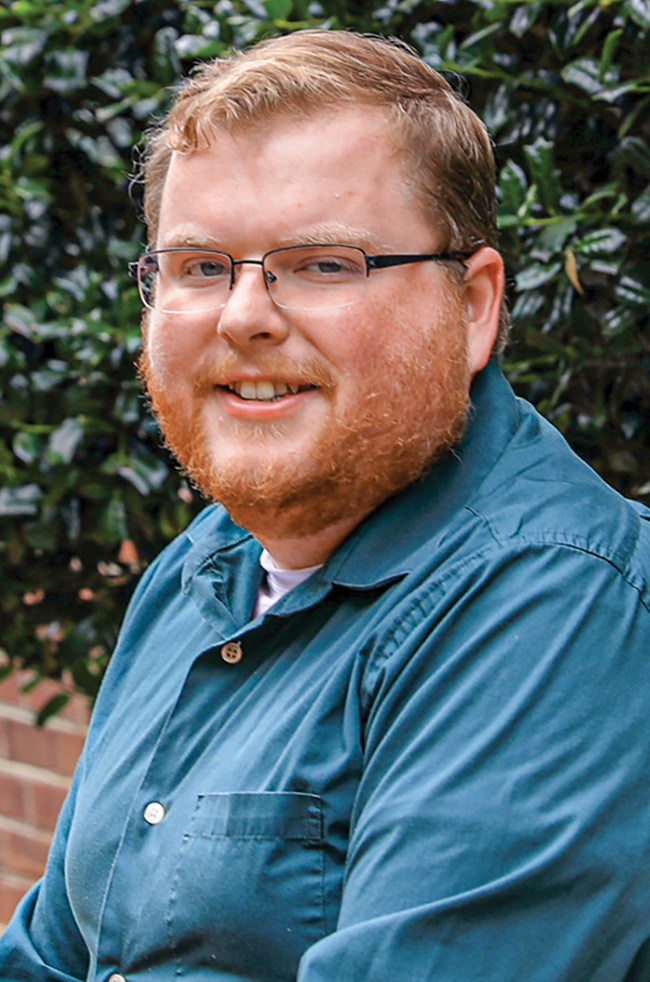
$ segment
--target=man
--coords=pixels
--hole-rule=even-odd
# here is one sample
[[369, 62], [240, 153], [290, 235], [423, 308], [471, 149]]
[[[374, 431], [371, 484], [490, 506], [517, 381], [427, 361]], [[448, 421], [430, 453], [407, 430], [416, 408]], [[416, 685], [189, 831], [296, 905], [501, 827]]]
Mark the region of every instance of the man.
[[84, 754], [61, 818], [44, 880], [25, 898], [0, 945], [0, 976], [10, 982], [214, 980], [424, 982], [648, 982], [650, 975], [649, 613], [650, 512], [610, 491], [530, 406], [515, 399], [491, 354], [503, 344], [503, 267], [495, 245], [493, 164], [486, 130], [441, 78], [404, 47], [344, 33], [299, 32], [201, 69], [182, 89], [170, 116], [151, 140], [146, 169], [146, 204], [151, 246], [135, 269], [145, 309], [141, 372], [167, 441], [196, 484], [215, 502], [152, 564], [137, 589], [97, 704]]

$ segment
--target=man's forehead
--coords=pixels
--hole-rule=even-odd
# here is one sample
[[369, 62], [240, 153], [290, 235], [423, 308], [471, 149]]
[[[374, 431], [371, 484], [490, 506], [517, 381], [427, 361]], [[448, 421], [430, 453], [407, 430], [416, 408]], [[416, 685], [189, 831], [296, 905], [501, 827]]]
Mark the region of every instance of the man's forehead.
[[[391, 233], [399, 216], [408, 222], [416, 218], [421, 209], [412, 192], [412, 183], [402, 155], [396, 152], [390, 139], [384, 112], [364, 114], [355, 106], [301, 118], [275, 120], [258, 130], [246, 126], [234, 131], [217, 128], [209, 145], [193, 151], [174, 151], [162, 194], [158, 247], [198, 245], [226, 248], [218, 222], [230, 218], [246, 225], [263, 225], [271, 219], [276, 226], [266, 249], [301, 243], [354, 243], [370, 253], [390, 250]], [[240, 200], [245, 202], [246, 215], [238, 214]], [[396, 220], [385, 221], [386, 209]]]
[[[226, 153], [229, 158], [239, 156], [245, 161], [254, 162], [261, 154], [270, 153], [280, 144], [283, 148], [294, 144], [303, 158], [327, 159], [340, 153], [373, 150], [373, 155], [392, 159], [408, 167], [408, 157], [397, 134], [394, 122], [383, 107], [351, 102], [342, 106], [326, 108], [302, 114], [285, 112], [248, 120], [227, 127], [216, 122], [211, 126], [206, 141], [194, 149], [172, 150], [169, 162], [169, 171], [180, 163], [200, 159], [205, 155]], [[320, 137], [327, 132], [340, 134], [346, 138], [338, 141]]]

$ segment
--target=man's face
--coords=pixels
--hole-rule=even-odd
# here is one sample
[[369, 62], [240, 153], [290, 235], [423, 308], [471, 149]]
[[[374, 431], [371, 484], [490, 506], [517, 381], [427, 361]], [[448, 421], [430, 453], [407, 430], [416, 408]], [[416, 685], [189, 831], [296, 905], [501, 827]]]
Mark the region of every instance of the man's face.
[[[458, 439], [464, 422], [470, 378], [465, 339], [463, 303], [443, 266], [429, 262], [372, 272], [362, 301], [348, 307], [301, 311], [275, 307], [265, 287], [259, 265], [237, 266], [236, 283], [224, 307], [205, 314], [149, 314], [141, 369], [168, 444], [196, 483], [208, 496], [223, 502], [235, 519], [261, 537], [313, 535], [338, 522], [356, 525], [385, 499], [417, 478], [435, 457]], [[390, 143], [382, 113], [362, 106], [304, 119], [285, 119], [234, 134], [219, 130], [210, 149], [172, 157], [161, 202], [158, 248], [186, 245], [220, 248], [237, 258], [258, 259], [272, 248], [310, 242], [343, 242], [373, 253], [432, 253], [445, 246], [417, 211], [402, 162]]]

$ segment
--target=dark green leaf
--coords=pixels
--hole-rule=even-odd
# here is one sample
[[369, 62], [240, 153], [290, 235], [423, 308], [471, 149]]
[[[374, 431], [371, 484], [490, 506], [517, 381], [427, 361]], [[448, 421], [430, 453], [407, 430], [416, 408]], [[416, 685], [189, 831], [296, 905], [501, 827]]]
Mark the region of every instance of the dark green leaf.
[[561, 192], [561, 187], [555, 167], [554, 156], [554, 145], [549, 141], [539, 138], [532, 145], [524, 147], [524, 152], [528, 162], [534, 181], [538, 188], [539, 198], [549, 213], [554, 214], [559, 207]]
[[505, 212], [516, 213], [525, 200], [527, 189], [527, 182], [525, 173], [521, 167], [513, 161], [508, 161], [499, 176], [499, 186], [501, 194], [501, 202]]
[[626, 306], [621, 306], [605, 315], [602, 322], [602, 333], [607, 338], [612, 338], [625, 332], [633, 326], [638, 321], [638, 312], [634, 307]]
[[0, 488], [0, 515], [8, 516], [29, 515], [35, 515], [38, 510], [37, 504], [43, 494], [37, 484], [29, 484], [12, 488], [6, 487]]
[[530, 28], [534, 23], [540, 10], [541, 4], [536, 2], [528, 2], [517, 8], [510, 22], [510, 31], [518, 37], [522, 37]]
[[621, 247], [626, 242], [626, 236], [617, 228], [605, 228], [588, 234], [581, 239], [574, 242], [573, 247], [574, 251], [583, 255], [590, 255], [611, 254]]
[[599, 80], [603, 82], [612, 64], [613, 59], [621, 37], [623, 33], [623, 29], [619, 28], [609, 32], [604, 43], [599, 66]]
[[207, 38], [201, 36], [184, 34], [175, 41], [174, 46], [176, 52], [178, 56], [185, 59], [203, 57], [210, 54], [213, 42]]
[[620, 101], [623, 96], [635, 91], [647, 91], [646, 87], [643, 82], [636, 81], [632, 81], [619, 85], [615, 85], [604, 88], [593, 98], [609, 103], [615, 103]]
[[60, 692], [53, 696], [48, 701], [39, 711], [35, 721], [37, 726], [41, 727], [52, 717], [59, 713], [68, 703], [71, 696], [67, 693]]
[[262, 0], [263, 6], [268, 16], [274, 20], [286, 20], [291, 12], [293, 5], [293, 0]]
[[2, 681], [13, 673], [15, 666], [11, 663], [0, 665], [0, 681]]
[[615, 295], [621, 300], [642, 306], [646, 310], [650, 309], [650, 262], [634, 264], [628, 268], [628, 272], [621, 277], [614, 288]]
[[128, 8], [132, 0], [100, 0], [100, 2], [94, 4], [90, 10], [90, 17], [94, 22], [99, 23], [111, 18], [117, 17]]
[[23, 67], [27, 65], [40, 54], [44, 47], [48, 36], [45, 31], [33, 28], [15, 28], [2, 31], [1, 42], [3, 47], [2, 54], [2, 59], [12, 65]]
[[39, 456], [42, 449], [42, 442], [39, 436], [33, 433], [22, 431], [15, 436], [12, 444], [15, 455], [25, 463], [30, 464]]
[[50, 435], [47, 451], [47, 456], [50, 463], [69, 463], [72, 459], [77, 448], [84, 435], [84, 431], [77, 420], [73, 418], [68, 418]]
[[474, 33], [465, 39], [460, 46], [461, 49], [468, 49], [477, 45], [486, 38], [504, 29], [500, 23], [494, 23], [496, 24], [489, 25]]
[[544, 304], [545, 300], [544, 294], [539, 291], [528, 291], [521, 294], [516, 301], [512, 311], [513, 322], [525, 321], [535, 316]]
[[178, 37], [178, 33], [173, 27], [166, 27], [156, 31], [153, 60], [154, 78], [162, 85], [170, 85], [181, 72], [181, 67], [178, 55], [175, 48], [175, 43]]
[[120, 498], [113, 497], [109, 502], [101, 517], [99, 530], [102, 541], [110, 543], [120, 542], [129, 537], [128, 532], [126, 511], [124, 503]]
[[590, 58], [584, 58], [575, 61], [566, 66], [562, 71], [562, 77], [564, 81], [575, 85], [591, 95], [598, 93], [603, 87], [600, 66], [596, 61]]
[[623, 139], [615, 152], [614, 156], [618, 165], [629, 166], [644, 176], [650, 178], [650, 148], [638, 137], [631, 136]]
[[86, 71], [89, 52], [78, 50], [67, 50], [63, 51], [56, 51], [48, 58], [44, 83], [46, 88], [61, 93], [69, 93], [83, 86], [86, 81]]
[[541, 252], [547, 252], [552, 255], [563, 250], [566, 241], [576, 228], [577, 223], [577, 219], [572, 217], [559, 218], [541, 229], [537, 242], [537, 250]]
[[517, 274], [516, 279], [517, 288], [520, 292], [525, 291], [534, 290], [552, 280], [562, 268], [562, 263], [556, 262], [549, 265], [537, 263], [533, 263], [521, 272]]
[[635, 220], [639, 223], [650, 223], [650, 184], [645, 189], [633, 203], [631, 210]]
[[630, 276], [623, 276], [617, 284], [614, 291], [616, 296], [621, 300], [640, 305], [647, 309], [650, 304], [650, 289], [646, 288], [637, 280]]
[[624, 6], [629, 13], [631, 17], [637, 24], [643, 28], [650, 28], [650, 0], [625, 0]]

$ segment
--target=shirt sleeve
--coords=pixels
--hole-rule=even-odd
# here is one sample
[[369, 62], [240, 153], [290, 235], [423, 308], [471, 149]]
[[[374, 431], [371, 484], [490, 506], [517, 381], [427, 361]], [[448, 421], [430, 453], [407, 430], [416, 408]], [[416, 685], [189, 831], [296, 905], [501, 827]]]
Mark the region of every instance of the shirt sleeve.
[[[8, 927], [0, 939], [0, 978], [5, 982], [79, 982], [86, 979], [88, 968], [88, 951], [68, 902], [64, 876], [64, 854], [75, 797], [74, 782], [60, 814], [44, 877], [21, 900]], [[83, 765], [77, 766], [77, 775]]]
[[353, 816], [338, 930], [311, 947], [302, 958], [299, 982], [334, 982], [343, 978], [391, 982], [641, 982], [650, 978], [650, 815], [649, 774], [650, 619], [636, 587], [609, 562], [574, 548], [541, 545], [481, 558], [405, 599], [391, 630], [368, 663], [365, 765]]
[[91, 765], [93, 743], [100, 739], [103, 726], [119, 693], [129, 659], [129, 643], [124, 643], [139, 603], [167, 553], [162, 553], [140, 579], [131, 601], [120, 636], [122, 640], [112, 658], [102, 683], [83, 752], [77, 765], [73, 782], [59, 816], [44, 875], [21, 900], [0, 940], [0, 981], [5, 982], [80, 982], [86, 980], [90, 961], [89, 951], [69, 903], [66, 881], [65, 860], [69, 833], [74, 814], [77, 791], [83, 779], [85, 767]]

